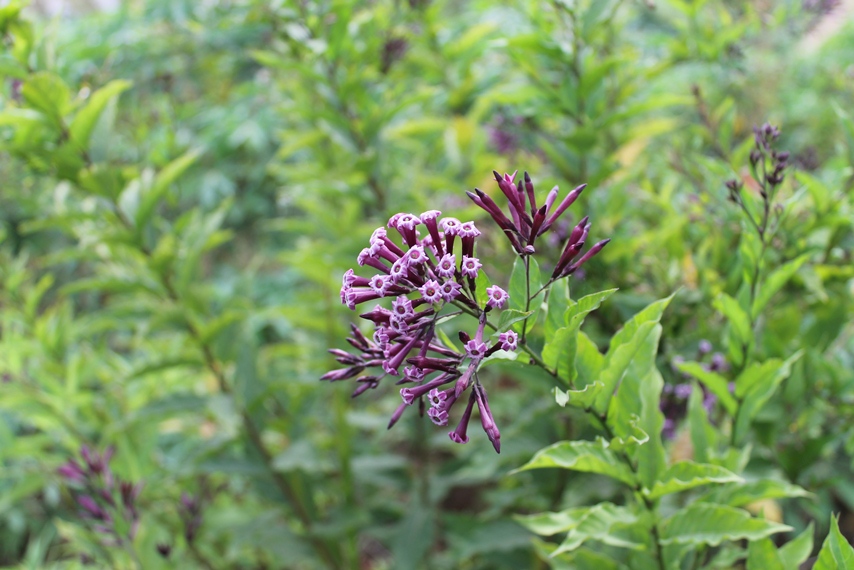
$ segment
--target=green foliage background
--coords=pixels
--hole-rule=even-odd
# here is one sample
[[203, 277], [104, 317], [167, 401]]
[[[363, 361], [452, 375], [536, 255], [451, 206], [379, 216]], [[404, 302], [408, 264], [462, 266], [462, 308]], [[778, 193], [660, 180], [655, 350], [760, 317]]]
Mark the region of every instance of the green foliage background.
[[[757, 193], [748, 167], [754, 126], [770, 120], [784, 131], [779, 142], [794, 162], [779, 199], [787, 217], [765, 255], [769, 269], [800, 259], [748, 322], [749, 352], [756, 362], [801, 356], [767, 404], [743, 428], [744, 476], [800, 485], [810, 494], [751, 507], [799, 531], [816, 526], [816, 542], [854, 535], [854, 194], [854, 19], [829, 2], [627, 1], [339, 0], [308, 2], [150, 0], [124, 3], [114, 12], [45, 19], [9, 1], [0, 10], [2, 92], [0, 184], [0, 549], [4, 566], [74, 568], [93, 558], [101, 567], [188, 568], [601, 568], [609, 546], [547, 561], [548, 541], [537, 542], [511, 515], [585, 506], [602, 501], [624, 502], [616, 484], [595, 474], [548, 470], [507, 474], [559, 439], [590, 439], [595, 430], [578, 410], [556, 408], [551, 378], [517, 366], [496, 365], [491, 400], [503, 437], [499, 456], [479, 432], [467, 446], [455, 446], [425, 419], [408, 417], [392, 430], [384, 429], [399, 397], [387, 388], [350, 400], [350, 386], [317, 382], [334, 364], [325, 349], [341, 347], [353, 314], [338, 302], [339, 281], [375, 229], [396, 212], [432, 209], [488, 227], [479, 255], [507, 273], [489, 275], [496, 284], [508, 282], [513, 252], [463, 193], [475, 187], [494, 193], [491, 171], [528, 170], [539, 189], [590, 184], [571, 215], [590, 215], [597, 239], [613, 239], [570, 285], [572, 298], [615, 287], [620, 290], [588, 316], [583, 330], [601, 350], [631, 314], [679, 289], [663, 319], [656, 362], [666, 384], [684, 381], [674, 362], [696, 359], [699, 340], [706, 339], [738, 369], [738, 326], [720, 294], [738, 299], [749, 264], [748, 230], [723, 183], [736, 178]], [[131, 548], [103, 548], [55, 471], [83, 446], [117, 449], [112, 467], [124, 479], [143, 482], [140, 528]], [[203, 499], [203, 523], [193, 544], [184, 539], [179, 507], [182, 492]], [[684, 428], [666, 447], [667, 462], [701, 456]], [[767, 552], [758, 540], [748, 551], [757, 569]], [[156, 544], [171, 545], [169, 559], [159, 556]], [[727, 428], [720, 413], [708, 429]], [[718, 568], [736, 564], [721, 554]]]

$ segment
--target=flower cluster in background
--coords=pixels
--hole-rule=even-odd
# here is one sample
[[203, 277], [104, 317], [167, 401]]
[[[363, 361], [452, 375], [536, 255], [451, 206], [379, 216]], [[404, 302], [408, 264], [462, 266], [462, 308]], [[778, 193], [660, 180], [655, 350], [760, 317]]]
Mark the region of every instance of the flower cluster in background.
[[[377, 228], [357, 259], [359, 265], [375, 271], [370, 277], [358, 276], [352, 268], [345, 273], [340, 293], [341, 302], [353, 310], [365, 302], [391, 299], [390, 307], [379, 305], [359, 316], [375, 325], [371, 339], [353, 324], [348, 342], [360, 353], [354, 354], [338, 349], [329, 350], [344, 367], [325, 374], [321, 380], [337, 381], [356, 378], [354, 397], [378, 386], [386, 376], [398, 377], [397, 385], [413, 384], [399, 389], [402, 401], [390, 419], [389, 428], [397, 422], [407, 408], [415, 404], [438, 426], [448, 426], [452, 406], [471, 388], [466, 406], [457, 427], [448, 434], [452, 442], [468, 443], [467, 426], [476, 405], [483, 428], [496, 450], [500, 452], [500, 434], [490, 410], [487, 394], [476, 373], [484, 359], [500, 350], [515, 351], [520, 347], [520, 336], [511, 329], [499, 331], [491, 341], [486, 328], [495, 329], [487, 315], [508, 305], [509, 295], [504, 289], [481, 278], [484, 265], [476, 255], [476, 239], [482, 234], [472, 221], [462, 222], [433, 209], [419, 215], [399, 212], [390, 218], [386, 227]], [[547, 232], [586, 187], [582, 185], [569, 192], [555, 208], [559, 190], [554, 186], [542, 205], [538, 207], [533, 184], [527, 173], [517, 183], [515, 175], [493, 173], [500, 189], [507, 199], [509, 217], [487, 193], [477, 189], [466, 194], [497, 223], [518, 255], [525, 259], [536, 252], [536, 238]], [[608, 240], [597, 243], [578, 259], [591, 226], [586, 216], [572, 231], [547, 285], [573, 273], [607, 244]], [[463, 313], [477, 317], [478, 325], [474, 335], [459, 330], [462, 350], [441, 341], [436, 333], [437, 319]], [[382, 372], [362, 374], [370, 368], [380, 368]], [[445, 307], [456, 307], [457, 313], [444, 311]], [[392, 238], [391, 233], [397, 233], [399, 242]]]
[[78, 506], [81, 519], [89, 521], [91, 529], [101, 536], [105, 544], [120, 545], [126, 541], [131, 542], [136, 534], [139, 523], [139, 513], [136, 501], [143, 485], [122, 480], [114, 475], [109, 464], [114, 452], [113, 447], [108, 447], [102, 455], [86, 446], [81, 447], [82, 464], [75, 459], [71, 459], [56, 471], [63, 478]]

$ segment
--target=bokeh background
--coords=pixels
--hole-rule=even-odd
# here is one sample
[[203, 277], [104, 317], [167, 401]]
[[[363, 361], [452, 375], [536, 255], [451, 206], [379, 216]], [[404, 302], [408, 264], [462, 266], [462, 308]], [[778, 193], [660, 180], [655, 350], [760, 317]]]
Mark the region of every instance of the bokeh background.
[[[629, 315], [653, 300], [680, 290], [665, 316], [659, 367], [669, 385], [685, 381], [671, 363], [696, 358], [703, 339], [726, 360], [725, 322], [712, 303], [717, 294], [738, 285], [740, 218], [723, 184], [737, 178], [751, 188], [748, 156], [755, 126], [768, 121], [782, 129], [779, 145], [793, 157], [781, 204], [790, 213], [769, 254], [778, 263], [808, 252], [811, 259], [773, 301], [761, 322], [759, 352], [769, 358], [805, 354], [756, 423], [749, 471], [802, 485], [814, 495], [756, 507], [800, 530], [814, 520], [822, 537], [831, 512], [842, 512], [842, 531], [854, 536], [854, 258], [854, 3], [814, 0], [575, 0], [494, 2], [479, 0], [150, 0], [1, 3], [0, 27], [4, 37], [0, 172], [0, 562], [5, 567], [479, 569], [548, 568], [530, 535], [511, 515], [615, 499], [616, 487], [590, 475], [550, 472], [508, 474], [548, 443], [593, 432], [580, 416], [556, 407], [549, 379], [507, 367], [494, 367], [493, 408], [503, 433], [500, 456], [480, 433], [463, 447], [416, 413], [385, 430], [399, 397], [388, 386], [352, 399], [350, 383], [320, 383], [320, 376], [335, 365], [326, 349], [341, 348], [354, 314], [339, 303], [340, 277], [391, 213], [431, 210], [489, 225], [464, 193], [477, 187], [496, 195], [492, 171], [528, 170], [540, 192], [589, 183], [566, 225], [590, 214], [597, 236], [613, 240], [570, 284], [573, 297], [616, 286], [620, 291], [587, 320], [586, 331], [601, 346]], [[84, 448], [112, 456], [108, 469], [117, 479], [137, 486], [113, 528], [98, 528], [63, 467]], [[506, 282], [513, 256], [497, 230], [488, 229], [479, 256], [491, 260], [493, 282]], [[676, 415], [671, 457], [691, 456]], [[132, 525], [134, 541], [118, 544], [110, 533], [126, 534]], [[92, 469], [104, 471], [104, 460], [90, 455]]]

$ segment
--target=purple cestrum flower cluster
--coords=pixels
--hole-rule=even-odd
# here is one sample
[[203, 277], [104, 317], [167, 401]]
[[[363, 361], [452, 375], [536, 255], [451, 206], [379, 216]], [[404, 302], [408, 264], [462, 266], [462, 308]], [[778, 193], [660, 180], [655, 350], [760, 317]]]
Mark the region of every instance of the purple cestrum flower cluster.
[[108, 447], [102, 455], [86, 446], [81, 446], [82, 463], [73, 458], [58, 468], [57, 473], [64, 479], [79, 507], [79, 516], [90, 523], [93, 530], [105, 538], [105, 544], [119, 545], [127, 541], [132, 541], [138, 529], [139, 519], [137, 500], [143, 485], [122, 480], [114, 475], [109, 465], [115, 449]]
[[[420, 214], [398, 213], [390, 218], [386, 227], [377, 228], [357, 259], [359, 265], [375, 272], [366, 278], [349, 269], [344, 275], [339, 298], [352, 310], [366, 302], [390, 299], [390, 305], [378, 304], [360, 316], [374, 325], [373, 335], [369, 338], [354, 324], [347, 340], [359, 353], [354, 354], [338, 349], [329, 350], [344, 367], [327, 373], [320, 379], [334, 381], [356, 378], [354, 397], [378, 386], [385, 377], [396, 377], [402, 400], [388, 424], [393, 427], [408, 407], [416, 405], [438, 426], [448, 426], [453, 405], [468, 391], [468, 399], [457, 427], [448, 436], [456, 443], [468, 443], [467, 428], [476, 405], [482, 426], [496, 451], [500, 453], [500, 434], [489, 407], [488, 395], [477, 374], [483, 360], [500, 350], [516, 351], [521, 341], [512, 329], [490, 336], [486, 332], [490, 312], [507, 307], [510, 295], [498, 285], [486, 287], [479, 303], [477, 289], [483, 264], [476, 254], [476, 243], [482, 232], [472, 222], [444, 216], [435, 209]], [[534, 255], [537, 237], [546, 233], [583, 191], [584, 185], [575, 188], [556, 206], [558, 187], [551, 190], [542, 206], [537, 206], [533, 183], [526, 172], [523, 180], [515, 181], [516, 175], [494, 173], [500, 190], [507, 197], [509, 216], [504, 213], [490, 196], [478, 189], [467, 194], [502, 230], [519, 256]], [[570, 275], [605, 246], [608, 240], [597, 243], [578, 259], [591, 226], [586, 217], [574, 228], [548, 282]], [[479, 318], [474, 336], [459, 330], [462, 350], [443, 341], [436, 335], [437, 318], [451, 313], [442, 310], [452, 306]], [[371, 368], [382, 369], [374, 373], [364, 373]]]

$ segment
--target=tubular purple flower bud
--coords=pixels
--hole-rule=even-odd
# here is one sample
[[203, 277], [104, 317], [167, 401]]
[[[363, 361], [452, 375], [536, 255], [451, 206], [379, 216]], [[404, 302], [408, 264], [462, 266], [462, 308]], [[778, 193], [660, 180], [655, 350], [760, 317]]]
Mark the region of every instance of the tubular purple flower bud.
[[399, 391], [405, 405], [411, 405], [414, 401], [414, 400], [428, 393], [433, 389], [453, 381], [453, 376], [449, 374], [443, 374], [424, 384], [410, 388], [403, 388]]
[[546, 222], [546, 225], [549, 226], [553, 224], [568, 207], [574, 203], [586, 187], [587, 183], [580, 185], [571, 191], [564, 199], [557, 208], [551, 215]]
[[473, 393], [476, 399], [483, 428], [494, 447], [497, 453], [500, 453], [500, 433], [494, 421], [493, 417], [489, 408], [488, 401], [485, 389], [480, 384], [476, 384], [473, 389]]
[[399, 406], [392, 415], [388, 424], [387, 429], [391, 429], [393, 426], [400, 418], [406, 409], [408, 405], [404, 403]]
[[541, 234], [540, 230], [545, 219], [547, 206], [545, 205], [538, 210], [534, 213], [533, 223], [528, 241], [528, 245], [532, 245], [537, 237]]
[[467, 388], [471, 379], [479, 364], [479, 360], [472, 360], [464, 373], [459, 378], [454, 387], [454, 396], [456, 400]]
[[106, 513], [95, 501], [91, 496], [85, 495], [78, 496], [78, 503], [86, 512], [90, 516], [98, 520], [102, 520], [106, 519]]
[[72, 459], [57, 469], [57, 473], [68, 481], [70, 482], [81, 483], [85, 481], [85, 474], [81, 466], [76, 461]]
[[584, 244], [584, 238], [589, 228], [588, 221], [589, 217], [585, 216], [573, 229], [567, 242], [567, 244], [552, 274], [552, 278], [556, 278], [580, 251]]
[[411, 364], [425, 370], [434, 371], [441, 371], [449, 373], [456, 373], [459, 362], [459, 356], [455, 359], [442, 359], [433, 357], [417, 356], [407, 359], [407, 363]]
[[568, 267], [562, 272], [561, 277], [572, 274], [586, 262], [597, 254], [610, 242], [610, 238], [608, 238], [599, 242], [592, 247], [575, 263]]
[[345, 368], [329, 371], [320, 378], [321, 381], [340, 381], [354, 377], [360, 373], [365, 369], [365, 365], [358, 365]]
[[360, 382], [357, 387], [351, 395], [351, 398], [354, 398], [360, 395], [369, 389], [373, 389], [378, 386], [378, 382]]
[[468, 442], [467, 429], [470, 419], [475, 401], [474, 391], [470, 396], [465, 410], [455, 430], [449, 433], [449, 436], [452, 441], [459, 444], [464, 444]]
[[526, 190], [529, 202], [532, 217], [537, 210], [535, 195], [533, 183], [527, 171], [525, 171], [523, 175]]
[[547, 213], [550, 212], [553, 205], [559, 193], [559, 188], [556, 184], [549, 192], [545, 201], [546, 211]]

